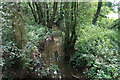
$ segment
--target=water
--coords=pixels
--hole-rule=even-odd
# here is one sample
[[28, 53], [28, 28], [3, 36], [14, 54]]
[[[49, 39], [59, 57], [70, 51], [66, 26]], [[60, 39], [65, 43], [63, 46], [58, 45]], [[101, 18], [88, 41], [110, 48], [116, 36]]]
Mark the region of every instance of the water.
[[50, 41], [46, 42], [45, 50], [43, 51], [41, 55], [43, 60], [46, 64], [47, 65], [49, 66], [50, 64], [57, 65], [58, 65], [59, 70], [55, 72], [57, 74], [53, 74], [52, 77], [55, 78], [74, 78], [72, 76], [77, 74], [81, 74], [80, 73], [77, 69], [73, 67], [64, 59], [64, 55], [61, 43], [62, 42], [61, 38], [54, 38], [54, 41]]

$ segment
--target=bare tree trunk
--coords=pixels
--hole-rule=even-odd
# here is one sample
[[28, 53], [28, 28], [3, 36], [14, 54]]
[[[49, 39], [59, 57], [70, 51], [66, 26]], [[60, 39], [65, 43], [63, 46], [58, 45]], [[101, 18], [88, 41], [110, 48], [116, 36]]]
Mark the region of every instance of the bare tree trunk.
[[92, 24], [94, 24], [95, 25], [98, 17], [100, 13], [102, 5], [102, 0], [99, 0], [98, 3], [98, 5], [96, 13], [94, 16], [93, 21], [92, 19]]
[[[53, 23], [54, 23], [57, 18], [56, 15], [57, 17], [57, 13], [58, 7], [57, 9], [58, 3], [59, 2], [54, 2], [52, 7], [51, 14], [50, 16], [50, 7], [47, 7], [47, 26], [48, 28], [52, 28]], [[51, 6], [49, 5], [51, 4], [47, 5], [47, 6]]]
[[48, 24], [50, 23], [49, 17], [50, 19], [49, 10], [49, 4], [46, 3], [46, 19], [47, 25], [45, 25], [49, 28], [50, 28], [52, 27]]
[[36, 10], [37, 10], [38, 20], [38, 24], [41, 24], [39, 23], [43, 24], [43, 9], [42, 11], [41, 3], [39, 3], [35, 2]]
[[26, 44], [25, 35], [26, 37], [26, 32], [23, 21], [22, 16], [22, 12], [20, 6], [17, 4], [15, 4], [11, 6], [11, 12], [12, 16], [11, 19], [12, 23], [12, 27], [14, 31], [14, 39], [17, 44], [17, 45], [19, 49], [23, 49]]
[[69, 19], [68, 14], [69, 16], [68, 12], [67, 8], [68, 10], [68, 4], [70, 3], [66, 2], [65, 4], [64, 2], [64, 7], [65, 13], [64, 11], [65, 19], [65, 27], [66, 29], [65, 34], [64, 47], [64, 51], [65, 57], [69, 57], [70, 56], [69, 53], [69, 23], [68, 19], [69, 21], [68, 17]]
[[30, 2], [28, 2], [29, 6], [30, 7], [34, 18], [36, 23], [41, 24], [44, 26], [47, 26], [48, 28], [52, 28], [52, 24], [55, 20], [55, 16], [58, 16], [56, 15], [57, 11], [58, 7], [57, 9], [58, 3], [59, 2], [54, 2], [51, 6], [50, 3], [46, 3], [44, 2], [42, 3], [32, 2], [32, 6]]
[[51, 26], [54, 21], [55, 21], [55, 17], [57, 12], [57, 8], [58, 2], [54, 2], [53, 7], [53, 11], [52, 15], [50, 19], [49, 25]]
[[65, 57], [69, 57], [68, 58], [72, 57], [72, 56], [74, 52], [74, 46], [76, 42], [76, 24], [77, 20], [76, 22], [77, 13], [76, 15], [77, 11], [76, 2], [71, 2], [73, 3], [69, 5], [71, 5], [71, 9], [69, 6], [68, 8], [68, 3], [66, 3], [64, 4], [65, 16], [65, 27], [66, 25], [65, 38], [64, 47]]
[[72, 5], [73, 10], [72, 17], [72, 27], [70, 40], [71, 44], [71, 48], [70, 46], [71, 50], [70, 48], [71, 52], [71, 57], [73, 55], [74, 51], [74, 46], [76, 42], [76, 29], [75, 31], [76, 27], [77, 24], [75, 23], [77, 23], [76, 20], [77, 15], [76, 12], [77, 11], [76, 2], [73, 2]]
[[29, 1], [28, 3], [31, 10], [36, 23], [38, 23], [38, 21], [37, 17], [35, 13], [35, 10], [30, 3]]

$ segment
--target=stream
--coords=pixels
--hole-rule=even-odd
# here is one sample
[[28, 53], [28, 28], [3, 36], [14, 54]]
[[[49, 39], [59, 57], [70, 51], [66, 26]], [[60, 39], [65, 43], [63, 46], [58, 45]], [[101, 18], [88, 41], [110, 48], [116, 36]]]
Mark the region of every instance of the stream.
[[47, 41], [46, 44], [44, 51], [42, 51], [41, 56], [43, 59], [43, 60], [46, 64], [47, 65], [49, 66], [50, 64], [57, 65], [58, 65], [59, 71], [56, 71], [56, 73], [52, 75], [52, 78], [74, 78], [71, 76], [80, 74], [79, 70], [78, 70], [70, 65], [67, 61], [67, 60], [64, 59], [63, 48], [62, 50], [62, 46], [61, 42], [62, 44], [62, 39], [59, 37], [56, 38], [54, 38], [54, 41]]

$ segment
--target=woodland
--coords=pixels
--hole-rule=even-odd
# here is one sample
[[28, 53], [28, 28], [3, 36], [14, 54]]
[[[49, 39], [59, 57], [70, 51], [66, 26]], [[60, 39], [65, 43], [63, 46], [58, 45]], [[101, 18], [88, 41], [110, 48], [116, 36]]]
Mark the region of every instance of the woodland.
[[119, 17], [117, 17], [120, 10], [118, 3], [112, 2], [104, 2], [101, 0], [96, 1], [98, 2], [0, 2], [0, 15], [1, 29], [0, 27], [1, 43], [0, 65], [2, 68], [2, 77], [1, 75], [2, 80], [36, 80], [34, 79], [40, 80], [44, 79], [45, 80], [53, 80], [51, 79], [60, 80], [67, 80], [65, 79], [72, 80], [120, 80], [120, 54], [119, 56], [120, 50], [120, 35], [119, 37], [120, 31], [120, 21]]

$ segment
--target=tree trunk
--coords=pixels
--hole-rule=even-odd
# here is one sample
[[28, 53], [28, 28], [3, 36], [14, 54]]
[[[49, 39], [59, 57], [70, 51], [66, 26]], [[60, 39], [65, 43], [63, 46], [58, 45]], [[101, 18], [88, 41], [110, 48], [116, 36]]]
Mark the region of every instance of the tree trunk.
[[35, 13], [35, 10], [30, 3], [29, 1], [28, 3], [31, 10], [36, 23], [38, 23], [38, 21], [37, 17]]
[[98, 17], [99, 17], [100, 12], [101, 10], [102, 4], [102, 0], [99, 0], [98, 3], [98, 5], [96, 13], [94, 16], [93, 21], [92, 19], [92, 24], [94, 24], [95, 25]]
[[12, 27], [14, 31], [14, 39], [17, 44], [17, 45], [19, 49], [23, 49], [26, 44], [25, 35], [26, 37], [26, 32], [23, 21], [22, 16], [22, 12], [20, 6], [17, 4], [15, 4], [11, 6], [11, 12], [12, 16], [11, 19], [12, 23]]
[[[76, 40], [76, 29], [75, 31], [76, 25], [76, 15], [77, 17], [76, 10], [77, 12], [76, 8], [77, 10], [76, 3], [77, 2], [72, 2], [71, 7], [69, 10], [68, 3], [66, 3], [64, 4], [65, 14], [65, 27], [66, 25], [65, 38], [64, 47], [65, 57], [69, 57], [68, 58], [72, 57], [72, 56], [74, 52], [74, 47]], [[71, 12], [69, 12], [70, 9]]]
[[74, 52], [74, 48], [76, 41], [76, 28], [75, 30], [76, 26], [76, 20], [77, 14], [76, 13], [77, 7], [76, 6], [76, 2], [73, 2], [72, 5], [73, 10], [72, 17], [72, 27], [70, 40], [71, 44], [71, 50], [70, 48], [71, 52], [71, 56], [72, 56]]
[[54, 2], [53, 7], [53, 12], [51, 17], [50, 18], [49, 26], [53, 25], [51, 24], [54, 23], [56, 14], [57, 12], [57, 8], [58, 2]]
[[43, 18], [42, 13], [43, 15], [41, 7], [37, 2], [33, 3], [35, 4], [37, 12], [38, 18], [38, 24], [42, 23]]
[[64, 7], [65, 13], [64, 11], [65, 15], [64, 13], [65, 17], [65, 29], [66, 27], [65, 36], [64, 47], [64, 51], [65, 57], [69, 57], [69, 48], [68, 50], [69, 46], [69, 25], [68, 27], [69, 23], [68, 19], [69, 21], [68, 17], [69, 19], [68, 15], [68, 11], [67, 8], [68, 10], [68, 5], [69, 3], [67, 1], [65, 4], [64, 2]]

